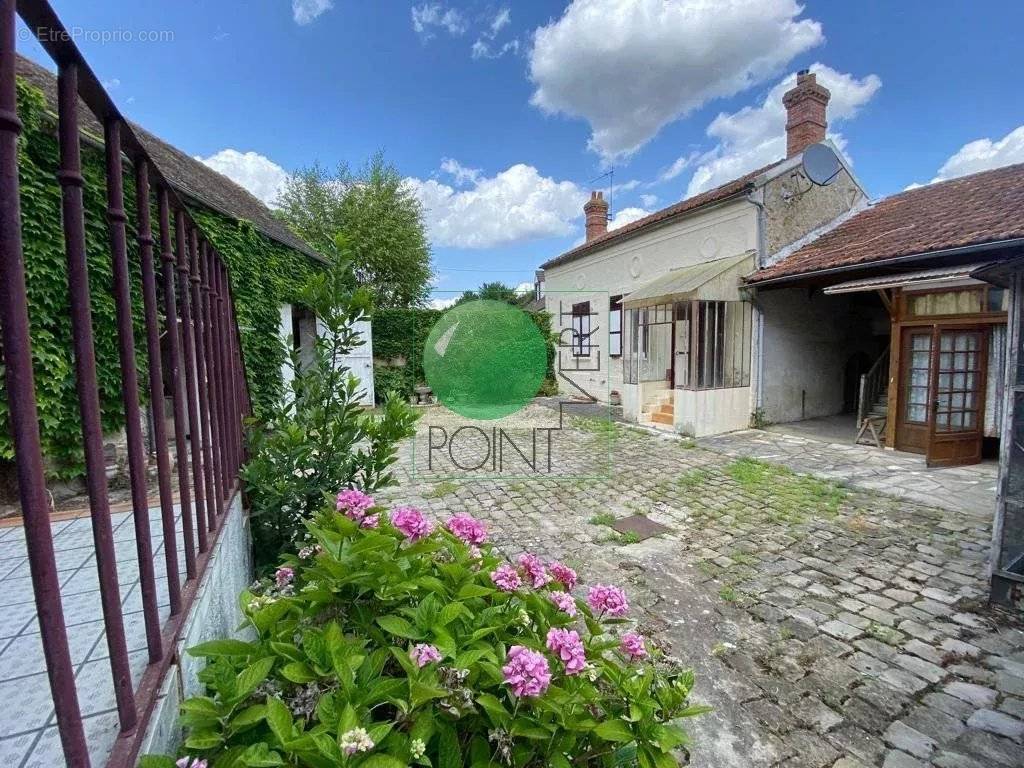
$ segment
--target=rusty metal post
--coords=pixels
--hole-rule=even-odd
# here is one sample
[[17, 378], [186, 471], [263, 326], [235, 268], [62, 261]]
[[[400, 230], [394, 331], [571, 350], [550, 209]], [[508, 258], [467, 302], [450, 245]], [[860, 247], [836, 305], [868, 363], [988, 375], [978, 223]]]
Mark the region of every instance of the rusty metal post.
[[200, 418], [200, 433], [202, 440], [203, 473], [206, 495], [206, 514], [208, 530], [213, 531], [216, 527], [214, 476], [211, 439], [209, 397], [210, 399], [210, 382], [207, 376], [206, 353], [206, 337], [204, 319], [200, 268], [198, 232], [194, 227], [189, 227], [190, 255], [190, 282], [192, 298], [192, 313], [194, 324], [194, 336], [197, 390]]
[[170, 355], [176, 457], [180, 506], [182, 520], [187, 579], [196, 578], [195, 539], [192, 521], [188, 450], [185, 434], [186, 413], [185, 394], [187, 385], [184, 377], [175, 282], [175, 263], [170, 230], [170, 209], [167, 189], [161, 186], [158, 191], [158, 209], [161, 243], [162, 274], [167, 333]]
[[92, 324], [86, 253], [78, 113], [78, 70], [75, 64], [60, 66], [58, 77], [58, 100], [60, 167], [57, 175], [62, 191], [62, 211], [67, 263], [76, 382], [80, 409], [88, 491], [104, 621], [120, 724], [123, 732], [133, 729], [137, 720], [132, 681], [124, 631], [105, 471]]
[[233, 416], [233, 400], [231, 396], [232, 378], [234, 369], [229, 350], [226, 304], [226, 293], [225, 274], [222, 262], [219, 258], [216, 267], [217, 289], [217, 307], [219, 322], [219, 335], [221, 363], [224, 370], [224, 375], [221, 387], [223, 394], [224, 410], [226, 463], [229, 477], [234, 478], [238, 467], [234, 465], [235, 452], [235, 438], [236, 434]]
[[41, 450], [29, 330], [27, 299], [21, 240], [17, 142], [22, 126], [17, 114], [15, 68], [15, 0], [0, 0], [0, 321], [8, 414], [14, 446], [20, 504], [24, 521], [27, 549], [44, 655], [60, 738], [66, 763], [73, 768], [89, 768], [90, 764], [75, 684], [67, 637], [54, 552]]
[[149, 367], [149, 387], [151, 407], [153, 411], [154, 450], [156, 455], [164, 552], [171, 616], [177, 615], [181, 610], [181, 596], [170, 465], [164, 412], [163, 369], [157, 303], [150, 207], [149, 166], [146, 158], [137, 158], [135, 162], [137, 225], [137, 237], [143, 284], [143, 298]]
[[108, 226], [111, 244], [113, 288], [121, 373], [121, 391], [125, 417], [130, 485], [144, 618], [150, 663], [159, 661], [162, 656], [162, 646], [151, 540], [145, 457], [138, 392], [138, 385], [126, 240], [127, 217], [124, 207], [120, 120], [110, 119], [105, 122], [105, 154]]
[[184, 210], [175, 211], [177, 260], [180, 294], [180, 312], [182, 327], [182, 339], [184, 351], [185, 392], [188, 409], [189, 438], [195, 511], [195, 525], [200, 553], [206, 552], [208, 545], [205, 521], [204, 484], [202, 453], [202, 426], [199, 409], [198, 391], [201, 386], [197, 377], [195, 336], [190, 295], [190, 266], [188, 258], [188, 240]]
[[201, 278], [203, 316], [205, 337], [204, 342], [209, 398], [211, 444], [213, 457], [215, 488], [213, 494], [216, 501], [216, 513], [218, 517], [223, 514], [224, 495], [223, 490], [223, 467], [221, 450], [222, 440], [219, 417], [221, 406], [219, 399], [219, 384], [220, 378], [215, 345], [216, 331], [211, 310], [212, 296], [212, 288], [210, 271], [211, 249], [205, 239], [202, 243], [199, 263]]

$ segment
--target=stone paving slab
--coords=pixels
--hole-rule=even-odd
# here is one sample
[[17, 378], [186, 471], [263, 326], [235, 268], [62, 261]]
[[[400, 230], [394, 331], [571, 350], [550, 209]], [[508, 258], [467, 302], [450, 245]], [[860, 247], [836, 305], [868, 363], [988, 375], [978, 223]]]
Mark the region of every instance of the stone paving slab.
[[[396, 471], [398, 485], [377, 495], [385, 503], [411, 503], [442, 519], [462, 510], [484, 518], [496, 543], [510, 556], [526, 550], [569, 561], [590, 581], [617, 582], [628, 588], [640, 626], [696, 670], [695, 698], [715, 706], [713, 714], [688, 722], [693, 741], [690, 764], [704, 768], [860, 768], [864, 766], [954, 768], [1011, 768], [1024, 765], [1024, 745], [1018, 731], [1024, 715], [1024, 636], [1018, 618], [990, 611], [985, 604], [991, 513], [981, 508], [951, 509], [864, 490], [832, 470], [843, 486], [798, 473], [800, 455], [808, 456], [808, 472], [829, 461], [805, 446], [765, 463], [736, 458], [769, 450], [754, 432], [753, 447], [743, 448], [743, 435], [715, 447], [601, 422], [571, 420], [552, 437], [553, 472], [469, 481], [452, 466], [412, 471], [412, 456], [427, 451], [427, 429], [405, 444]], [[640, 512], [671, 529], [664, 535], [631, 545], [607, 523]], [[609, 440], [612, 465], [595, 473], [594, 454], [605, 454]], [[446, 423], [444, 414], [431, 413], [430, 423]], [[461, 421], [449, 414], [447, 424], [454, 430]]]

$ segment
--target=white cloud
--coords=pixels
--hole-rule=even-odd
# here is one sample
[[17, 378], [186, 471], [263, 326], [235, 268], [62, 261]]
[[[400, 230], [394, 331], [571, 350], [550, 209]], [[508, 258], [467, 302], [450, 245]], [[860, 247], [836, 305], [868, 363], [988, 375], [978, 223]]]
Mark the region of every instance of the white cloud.
[[454, 8], [445, 8], [441, 2], [434, 2], [411, 7], [411, 18], [414, 31], [424, 40], [428, 40], [433, 37], [438, 29], [442, 28], [453, 36], [460, 36], [465, 33], [468, 28], [468, 23], [460, 11]]
[[205, 158], [196, 155], [196, 159], [240, 185], [269, 206], [273, 206], [289, 175], [283, 168], [266, 157], [254, 151], [244, 152], [228, 148]]
[[490, 23], [487, 30], [482, 32], [471, 48], [472, 59], [478, 59], [482, 58], [495, 59], [502, 57], [507, 53], [518, 53], [520, 46], [519, 39], [514, 39], [499, 45], [494, 44], [495, 39], [502, 29], [509, 25], [511, 21], [511, 11], [509, 7], [504, 7], [499, 10]]
[[[705, 191], [786, 156], [786, 137], [785, 132], [786, 112], [781, 97], [795, 84], [796, 74], [791, 74], [772, 87], [760, 105], [745, 107], [733, 113], [720, 113], [707, 128], [707, 135], [719, 142], [716, 146], [696, 159], [697, 166], [688, 186], [686, 197]], [[832, 92], [826, 113], [829, 125], [834, 126], [854, 117], [863, 106], [871, 100], [883, 83], [872, 73], [860, 79], [816, 62], [811, 68], [820, 83]], [[828, 136], [840, 149], [846, 145], [841, 133], [830, 131]]]
[[440, 167], [442, 171], [452, 176], [456, 186], [462, 186], [477, 183], [483, 175], [481, 170], [464, 166], [456, 160], [452, 158], [443, 158]]
[[700, 153], [694, 151], [687, 155], [680, 156], [667, 168], [660, 173], [656, 183], [660, 183], [671, 180], [677, 177], [681, 174], [688, 168], [700, 157]]
[[300, 25], [308, 25], [325, 12], [333, 8], [333, 0], [292, 0], [292, 8], [294, 21]]
[[657, 205], [659, 199], [657, 195], [651, 194], [641, 194], [640, 197], [642, 203], [645, 208], [652, 208]]
[[581, 216], [586, 195], [575, 183], [542, 176], [535, 167], [517, 163], [489, 178], [481, 174], [474, 177], [466, 188], [458, 189], [433, 179], [407, 178], [406, 183], [423, 204], [433, 245], [463, 248], [487, 248], [539, 238], [570, 235], [573, 231], [573, 222]]
[[118, 88], [121, 84], [121, 81], [117, 78], [111, 78], [111, 79], [102, 81], [101, 86], [108, 91]]
[[428, 305], [431, 309], [444, 310], [454, 305], [460, 297], [459, 295], [446, 298], [434, 298], [430, 300]]
[[1024, 162], [1024, 125], [1020, 125], [1001, 139], [995, 140], [984, 138], [969, 142], [963, 146], [942, 165], [932, 182], [940, 181], [978, 172]]
[[511, 22], [511, 11], [509, 7], [501, 8], [490, 24], [491, 35], [492, 37]]
[[535, 288], [534, 283], [525, 281], [518, 284], [515, 288], [515, 292], [520, 295], [529, 294], [534, 292]]
[[608, 227], [609, 231], [616, 229], [650, 215], [651, 212], [642, 208], [634, 207], [627, 207], [617, 212], [609, 222]]
[[732, 0], [728, 3], [715, 3], [704, 0], [573, 0], [561, 18], [535, 30], [529, 70], [536, 88], [531, 103], [548, 113], [560, 113], [588, 120], [592, 129], [589, 146], [607, 161], [632, 155], [666, 125], [716, 98], [731, 96], [773, 76], [799, 54], [824, 41], [819, 22], [798, 18], [803, 9], [795, 0]]

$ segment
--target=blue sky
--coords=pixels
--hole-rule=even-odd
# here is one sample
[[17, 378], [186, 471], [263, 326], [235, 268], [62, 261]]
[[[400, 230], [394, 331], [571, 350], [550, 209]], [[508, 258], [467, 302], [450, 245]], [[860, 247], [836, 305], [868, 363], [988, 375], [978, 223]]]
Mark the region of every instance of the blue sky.
[[[51, 0], [67, 27], [82, 29], [78, 44], [125, 114], [190, 154], [198, 156], [269, 201], [285, 173], [311, 163], [359, 165], [381, 147], [425, 203], [434, 251], [438, 298], [495, 278], [514, 284], [531, 280], [535, 266], [581, 240], [581, 205], [594, 177], [615, 168], [614, 214], [620, 224], [775, 159], [784, 149], [780, 96], [796, 69], [811, 66], [833, 92], [829, 127], [873, 197], [921, 183], [1024, 160], [1024, 92], [1019, 79], [1024, 6], [1019, 2], [808, 2], [803, 7], [790, 0], [736, 0], [717, 4], [695, 0], [576, 0], [568, 2], [438, 0], [177, 0]], [[21, 52], [50, 65], [36, 43], [22, 41]], [[163, 32], [161, 42], [125, 41], [152, 31]], [[115, 31], [118, 41], [101, 41], [102, 31]]]

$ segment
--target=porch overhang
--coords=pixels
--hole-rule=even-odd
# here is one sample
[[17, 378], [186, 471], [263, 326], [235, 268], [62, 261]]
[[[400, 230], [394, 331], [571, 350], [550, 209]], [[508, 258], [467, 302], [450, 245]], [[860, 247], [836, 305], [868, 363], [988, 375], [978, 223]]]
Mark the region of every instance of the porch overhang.
[[755, 268], [753, 250], [741, 254], [672, 270], [635, 290], [622, 299], [623, 308], [635, 308], [679, 300], [697, 299], [711, 301], [739, 301], [744, 299], [740, 278]]
[[852, 280], [825, 287], [822, 293], [829, 295], [878, 291], [896, 288], [911, 289], [949, 288], [982, 283], [975, 275], [986, 267], [988, 263], [974, 263], [972, 264], [953, 266]]

